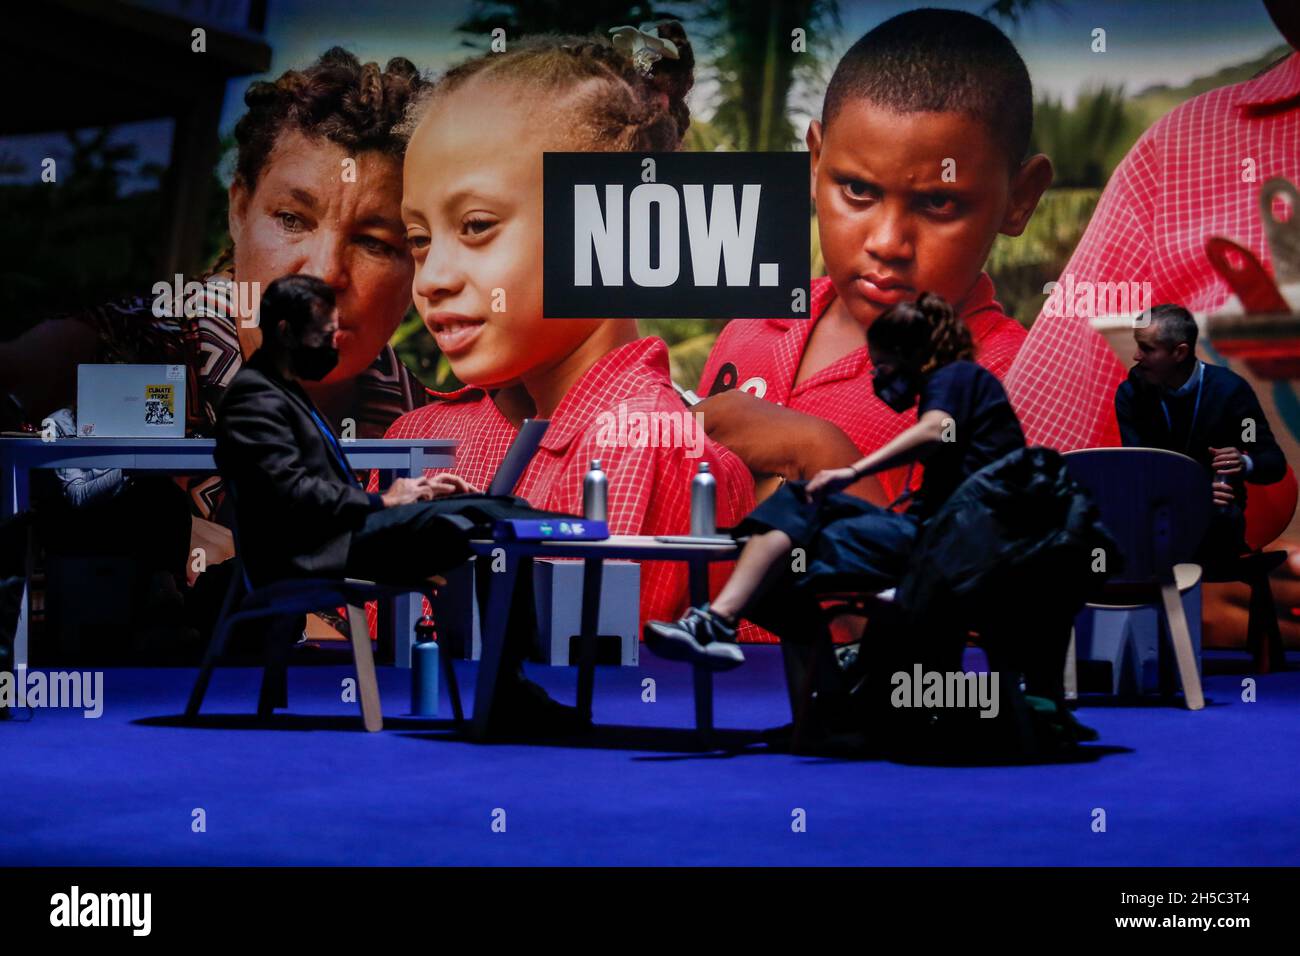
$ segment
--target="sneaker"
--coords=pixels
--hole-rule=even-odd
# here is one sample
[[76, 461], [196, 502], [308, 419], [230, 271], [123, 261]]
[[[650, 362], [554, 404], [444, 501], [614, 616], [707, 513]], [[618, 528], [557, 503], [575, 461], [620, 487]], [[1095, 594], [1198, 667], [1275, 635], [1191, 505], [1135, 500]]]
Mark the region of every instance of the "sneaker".
[[736, 630], [710, 611], [707, 604], [702, 608], [691, 608], [684, 617], [675, 622], [648, 621], [644, 629], [645, 644], [656, 655], [670, 660], [685, 661], [712, 671], [725, 671], [740, 666], [745, 660], [743, 653], [735, 642]]

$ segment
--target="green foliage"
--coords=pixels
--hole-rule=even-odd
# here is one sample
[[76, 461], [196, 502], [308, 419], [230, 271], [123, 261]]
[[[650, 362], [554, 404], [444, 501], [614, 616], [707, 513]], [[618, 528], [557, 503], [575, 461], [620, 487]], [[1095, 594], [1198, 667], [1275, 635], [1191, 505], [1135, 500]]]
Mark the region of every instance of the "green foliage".
[[450, 364], [437, 348], [434, 338], [427, 331], [416, 309], [412, 306], [389, 341], [401, 362], [426, 386], [439, 391], [453, 391], [462, 385], [451, 372]]
[[[788, 0], [779, 4], [765, 0], [714, 0], [705, 4], [699, 21], [715, 25], [704, 33], [707, 48], [715, 52], [703, 69], [703, 76], [718, 84], [712, 123], [738, 151], [786, 151], [797, 147], [801, 137], [790, 117], [791, 95], [798, 87], [824, 88], [829, 78], [825, 71], [826, 58], [840, 25], [839, 6], [835, 0]], [[806, 31], [806, 52], [793, 51], [792, 33], [797, 27]]]
[[986, 269], [994, 283], [998, 299], [1007, 313], [1028, 327], [1037, 316], [1046, 298], [1042, 291], [1044, 284], [1058, 279], [1084, 232], [1100, 197], [1100, 189], [1052, 189], [1045, 193], [1023, 234], [1017, 238], [998, 235], [986, 264]]
[[734, 143], [716, 126], [710, 122], [693, 116], [681, 147], [683, 151], [698, 152], [730, 151], [736, 148]]
[[1066, 109], [1060, 100], [1045, 98], [1035, 103], [1031, 151], [1044, 153], [1052, 159], [1055, 172], [1054, 184], [1061, 187], [1101, 187], [1136, 138], [1126, 108], [1123, 87], [1103, 85], [1095, 89], [1085, 89], [1078, 94], [1074, 108]]

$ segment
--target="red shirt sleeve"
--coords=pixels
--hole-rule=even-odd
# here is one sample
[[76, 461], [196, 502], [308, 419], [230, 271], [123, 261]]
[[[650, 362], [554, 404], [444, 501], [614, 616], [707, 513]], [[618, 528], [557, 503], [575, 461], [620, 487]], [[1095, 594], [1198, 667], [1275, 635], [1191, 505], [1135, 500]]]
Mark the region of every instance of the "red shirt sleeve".
[[[1119, 445], [1119, 433], [1114, 408], [1114, 394], [1127, 372], [1105, 339], [1091, 327], [1089, 316], [1075, 315], [1073, 309], [1043, 308], [1006, 380], [1008, 394], [1024, 426], [1027, 442], [1063, 450]], [[1085, 233], [1060, 278], [1089, 283], [1151, 281], [1155, 186], [1159, 173], [1155, 160], [1153, 131], [1147, 131], [1112, 174]]]

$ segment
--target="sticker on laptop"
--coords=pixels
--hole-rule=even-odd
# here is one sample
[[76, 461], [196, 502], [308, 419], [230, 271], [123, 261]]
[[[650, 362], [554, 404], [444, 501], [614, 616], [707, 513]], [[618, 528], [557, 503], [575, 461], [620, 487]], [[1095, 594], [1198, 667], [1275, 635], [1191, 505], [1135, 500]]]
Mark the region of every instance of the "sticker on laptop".
[[171, 384], [146, 385], [145, 404], [145, 425], [168, 426], [175, 424], [175, 386]]
[[185, 366], [181, 364], [167, 365], [166, 374], [168, 381], [183, 381], [185, 376]]

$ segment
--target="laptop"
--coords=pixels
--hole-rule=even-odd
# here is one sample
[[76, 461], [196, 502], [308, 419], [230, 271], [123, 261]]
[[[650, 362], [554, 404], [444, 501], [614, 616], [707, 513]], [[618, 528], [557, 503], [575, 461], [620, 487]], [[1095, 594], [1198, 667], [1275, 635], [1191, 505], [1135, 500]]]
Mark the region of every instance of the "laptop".
[[77, 401], [77, 437], [152, 438], [183, 438], [185, 434], [186, 410], [186, 370], [184, 365], [152, 364], [117, 364], [105, 365], [83, 364], [78, 366]]

